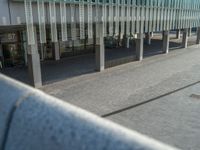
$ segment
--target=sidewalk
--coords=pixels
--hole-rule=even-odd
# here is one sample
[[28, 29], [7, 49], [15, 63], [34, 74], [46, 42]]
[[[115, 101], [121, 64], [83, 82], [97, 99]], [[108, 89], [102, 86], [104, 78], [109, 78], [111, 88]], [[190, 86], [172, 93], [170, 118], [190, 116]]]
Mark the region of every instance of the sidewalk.
[[[42, 90], [47, 93], [57, 97], [95, 113], [101, 116], [107, 116], [106, 118], [110, 119], [116, 122], [139, 131], [169, 144], [186, 150], [190, 148], [196, 150], [200, 150], [200, 143], [196, 140], [200, 139], [199, 110], [200, 101], [193, 97], [198, 97], [200, 88], [199, 84], [194, 84], [200, 82], [200, 51], [198, 46], [193, 46], [186, 49], [182, 49], [173, 51], [167, 55], [159, 55], [147, 58], [142, 62], [134, 62], [109, 69], [101, 73], [97, 73], [85, 75], [70, 79], [61, 81], [53, 84], [44, 86]], [[140, 106], [132, 108], [135, 104]], [[168, 96], [169, 92], [174, 94]], [[147, 102], [152, 99], [156, 99], [153, 101]], [[193, 94], [198, 95], [190, 97]], [[111, 114], [120, 111], [122, 112]]]

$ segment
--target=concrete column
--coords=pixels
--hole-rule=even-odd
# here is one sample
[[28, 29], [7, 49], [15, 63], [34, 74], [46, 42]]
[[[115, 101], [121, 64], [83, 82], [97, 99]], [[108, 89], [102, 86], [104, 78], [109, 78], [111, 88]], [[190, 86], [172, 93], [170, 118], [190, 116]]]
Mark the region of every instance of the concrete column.
[[151, 38], [155, 37], [154, 36], [154, 33], [152, 32], [150, 32]]
[[196, 44], [200, 44], [200, 27], [198, 27], [197, 30], [197, 37]]
[[28, 55], [28, 51], [27, 53], [28, 49], [26, 42], [24, 45], [24, 54], [25, 66], [29, 65], [28, 64], [28, 57], [27, 59]]
[[188, 31], [188, 37], [191, 37], [192, 33], [192, 28], [189, 28]]
[[[24, 51], [24, 55], [25, 65], [26, 67], [28, 65], [28, 61], [27, 58], [28, 60], [27, 56], [27, 52], [28, 48], [27, 47], [27, 43], [23, 43]], [[23, 41], [27, 40], [26, 39], [26, 31], [24, 29], [22, 33], [24, 33], [22, 35], [23, 37]]]
[[104, 43], [103, 30], [103, 25], [101, 24], [99, 29], [100, 37], [96, 39], [96, 47], [95, 52], [96, 60], [95, 58], [96, 62], [96, 71], [103, 71], [105, 68], [105, 47]]
[[[40, 63], [40, 59], [38, 51], [38, 46], [36, 42], [34, 45], [28, 45], [27, 48], [27, 54], [28, 68], [29, 74], [31, 85], [37, 88], [41, 87], [42, 85], [41, 68]], [[36, 31], [36, 27], [35, 30], [35, 38], [36, 40], [34, 41], [37, 41]]]
[[55, 60], [60, 60], [60, 51], [59, 42], [54, 42], [52, 43], [53, 55]]
[[148, 45], [151, 45], [151, 37], [152, 37], [150, 32], [148, 33], [146, 33], [145, 37]]
[[182, 42], [182, 46], [183, 48], [187, 48], [188, 44], [188, 29], [184, 29], [183, 34]]
[[43, 61], [44, 59], [44, 54], [45, 48], [44, 44], [41, 43], [40, 45], [41, 55], [40, 59]]
[[0, 56], [3, 57], [3, 53], [2, 44], [0, 42]]
[[163, 53], [167, 53], [165, 54], [169, 53], [169, 38], [170, 40], [169, 36], [169, 34], [170, 36], [169, 31], [164, 31], [163, 34]]
[[181, 38], [181, 30], [179, 28], [176, 32], [176, 38], [179, 39]]
[[3, 58], [4, 60], [3, 54], [3, 50], [2, 45], [0, 40], [0, 69], [2, 69], [4, 65], [4, 61]]
[[144, 40], [143, 33], [139, 33], [138, 35], [137, 33], [137, 37], [135, 41], [136, 43], [136, 58], [138, 61], [142, 61], [143, 59], [143, 45], [144, 47], [143, 43], [144, 45]]
[[126, 48], [130, 48], [130, 39], [131, 38], [127, 37], [126, 42]]

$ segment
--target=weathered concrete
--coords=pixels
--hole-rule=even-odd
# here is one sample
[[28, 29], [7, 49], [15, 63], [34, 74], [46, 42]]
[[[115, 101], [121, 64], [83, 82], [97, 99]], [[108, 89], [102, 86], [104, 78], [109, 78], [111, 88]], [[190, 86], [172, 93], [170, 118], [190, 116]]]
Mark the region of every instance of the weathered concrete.
[[130, 37], [127, 37], [126, 40], [126, 48], [130, 48]]
[[43, 43], [40, 43], [40, 51], [41, 49], [40, 57], [41, 61], [44, 61], [45, 55], [45, 47]]
[[31, 54], [30, 53], [26, 56], [28, 56], [28, 66], [29, 74], [31, 85], [37, 88], [41, 87], [42, 85], [41, 70], [40, 64], [40, 60], [38, 52], [37, 53], [35, 47], [36, 46], [28, 46], [28, 47], [31, 51], [36, 51]]
[[152, 35], [151, 33], [146, 33], [146, 36], [145, 37], [148, 45], [151, 45], [151, 41]]
[[52, 44], [52, 48], [55, 61], [56, 60], [60, 60], [60, 53], [59, 42], [54, 42]]
[[105, 68], [105, 47], [104, 43], [103, 30], [102, 31], [103, 26], [104, 25], [100, 24], [100, 30], [99, 28], [100, 37], [97, 39], [96, 44], [95, 55], [96, 67], [96, 71], [103, 71]]
[[200, 44], [200, 27], [198, 27], [197, 30], [197, 35], [196, 44]]
[[136, 40], [135, 38], [136, 44], [136, 58], [138, 61], [142, 61], [143, 59], [143, 54], [144, 48], [143, 50], [144, 44], [144, 40], [143, 33], [139, 33], [137, 36]]
[[[41, 87], [42, 85], [41, 69], [40, 58], [38, 51], [38, 46], [36, 42], [34, 45], [28, 45], [27, 48], [28, 49], [27, 54], [27, 56], [28, 60], [27, 58], [28, 64], [29, 76], [32, 87], [33, 86], [37, 88]], [[36, 31], [36, 27], [34, 30], [35, 37], [35, 41], [37, 41]]]
[[192, 33], [192, 29], [191, 26], [188, 30], [188, 37], [191, 37]]
[[179, 28], [176, 32], [176, 38], [179, 39], [181, 38], [181, 30]]
[[[27, 96], [22, 99], [17, 103], [16, 108], [12, 113], [11, 121], [9, 125], [9, 131], [5, 143], [5, 147], [2, 148], [5, 150], [17, 150], [15, 149], [24, 150], [67, 150], [65, 149], [74, 150], [103, 150], [101, 149], [110, 150], [125, 150], [123, 149], [132, 150], [176, 150], [176, 149], [146, 137], [136, 132], [127, 129], [111, 122], [105, 120], [81, 109], [59, 100], [49, 96], [37, 90], [33, 89], [32, 90], [34, 94]], [[0, 83], [3, 87], [14, 88], [20, 88], [29, 88], [21, 84], [14, 81], [8, 79], [0, 75]], [[0, 95], [4, 96], [13, 92], [9, 90], [5, 92], [0, 91]], [[6, 97], [3, 101], [4, 101], [3, 106], [6, 105], [7, 99]], [[19, 91], [20, 94], [24, 94], [26, 90], [24, 91]], [[18, 87], [15, 86], [16, 83]]]
[[[26, 88], [19, 85], [19, 83], [16, 83], [14, 84], [9, 81], [11, 80], [2, 76], [4, 75], [0, 74], [0, 80], [1, 78], [0, 85], [0, 149], [2, 150], [2, 147], [5, 143], [6, 138], [8, 129], [9, 129], [9, 123], [12, 116], [11, 116], [13, 111], [16, 109], [17, 105], [17, 103], [21, 101], [32, 93], [30, 90], [30, 88]], [[7, 93], [10, 91], [11, 91], [9, 94]], [[8, 86], [5, 86], [6, 85]]]
[[169, 38], [170, 34], [169, 36], [169, 31], [164, 31], [163, 34], [163, 53], [167, 53], [165, 54], [169, 53]]
[[182, 42], [182, 46], [183, 48], [187, 48], [188, 46], [188, 29], [184, 29], [183, 33]]

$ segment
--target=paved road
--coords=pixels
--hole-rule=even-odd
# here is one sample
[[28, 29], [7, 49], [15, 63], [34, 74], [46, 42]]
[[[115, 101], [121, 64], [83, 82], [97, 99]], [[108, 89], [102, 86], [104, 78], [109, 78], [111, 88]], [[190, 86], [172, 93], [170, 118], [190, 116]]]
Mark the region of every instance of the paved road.
[[98, 115], [103, 116], [116, 122], [165, 142], [183, 149], [189, 149], [200, 150], [200, 143], [198, 142], [200, 138], [200, 108], [199, 110], [200, 102], [199, 96], [200, 94], [200, 47], [196, 46], [193, 46], [186, 49], [181, 49], [171, 52], [167, 55], [158, 55], [147, 58], [142, 62], [134, 62], [109, 69], [101, 73], [93, 73], [70, 79], [44, 86], [42, 90], [47, 93], [88, 110]]

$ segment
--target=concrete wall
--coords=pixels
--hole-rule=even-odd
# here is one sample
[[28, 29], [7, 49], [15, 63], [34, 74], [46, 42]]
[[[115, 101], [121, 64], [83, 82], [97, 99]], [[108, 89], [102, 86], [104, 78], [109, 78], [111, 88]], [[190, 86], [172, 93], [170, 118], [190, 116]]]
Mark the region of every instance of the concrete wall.
[[0, 141], [0, 149], [3, 150], [104, 150], [174, 150], [176, 149], [166, 145], [142, 135], [134, 131], [132, 131], [113, 123], [96, 116], [86, 111], [49, 96], [37, 90], [28, 87], [10, 79], [0, 74]]

